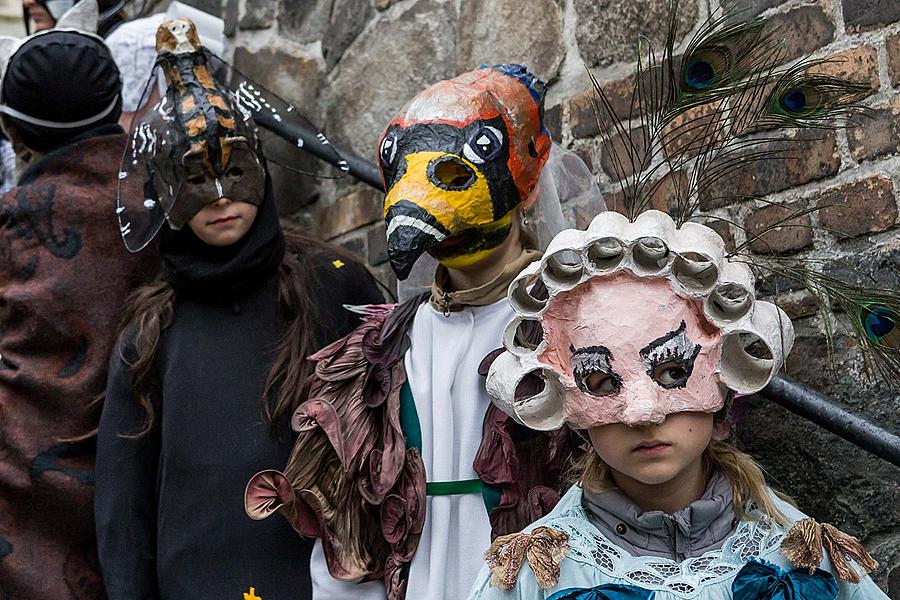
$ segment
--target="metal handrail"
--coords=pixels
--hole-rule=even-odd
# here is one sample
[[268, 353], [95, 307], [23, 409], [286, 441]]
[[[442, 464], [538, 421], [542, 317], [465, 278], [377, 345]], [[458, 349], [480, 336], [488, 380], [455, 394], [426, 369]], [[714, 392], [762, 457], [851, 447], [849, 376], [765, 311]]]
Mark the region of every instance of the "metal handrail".
[[827, 430], [900, 468], [900, 438], [864, 418], [841, 407], [833, 400], [824, 394], [785, 375], [776, 375], [761, 393], [765, 397]]

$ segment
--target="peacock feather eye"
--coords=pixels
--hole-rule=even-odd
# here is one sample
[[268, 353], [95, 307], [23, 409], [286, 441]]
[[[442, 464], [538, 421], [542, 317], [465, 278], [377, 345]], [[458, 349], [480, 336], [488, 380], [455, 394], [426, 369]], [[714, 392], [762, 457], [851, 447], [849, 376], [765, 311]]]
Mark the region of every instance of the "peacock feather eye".
[[798, 114], [806, 112], [810, 108], [806, 92], [798, 88], [793, 88], [788, 90], [782, 95], [781, 102], [782, 108], [789, 113]]
[[890, 345], [895, 345], [898, 341], [896, 338], [900, 337], [897, 330], [898, 316], [896, 312], [884, 305], [872, 304], [863, 309], [863, 317], [862, 321], [867, 336], [872, 342], [881, 344], [886, 342]]
[[685, 85], [692, 90], [703, 90], [715, 84], [717, 78], [715, 67], [709, 61], [702, 59], [694, 59], [689, 62], [684, 70], [683, 79]]

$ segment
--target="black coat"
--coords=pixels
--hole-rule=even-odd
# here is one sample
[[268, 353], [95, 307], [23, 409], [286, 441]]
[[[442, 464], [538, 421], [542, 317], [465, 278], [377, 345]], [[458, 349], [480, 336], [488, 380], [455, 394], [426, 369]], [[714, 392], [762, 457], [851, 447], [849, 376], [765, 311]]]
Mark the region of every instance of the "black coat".
[[[141, 600], [157, 598], [168, 600], [239, 600], [252, 589], [264, 600], [310, 599], [309, 557], [313, 542], [299, 537], [284, 518], [253, 522], [243, 511], [243, 494], [247, 482], [257, 471], [286, 463], [294, 440], [286, 421], [280, 423], [281, 437], [275, 440], [262, 413], [261, 397], [280, 332], [275, 278], [231, 305], [219, 306], [183, 298], [176, 300], [174, 322], [164, 332], [158, 356], [159, 399], [156, 426], [140, 440], [120, 437], [139, 428], [145, 416], [132, 395], [127, 372], [117, 353], [112, 357], [107, 394], [98, 437], [96, 514], [101, 561], [110, 600]], [[368, 272], [357, 264], [336, 262], [326, 254], [314, 258], [313, 297], [318, 308], [316, 334], [320, 346], [347, 334], [360, 319], [341, 305], [382, 302], [382, 298]]]

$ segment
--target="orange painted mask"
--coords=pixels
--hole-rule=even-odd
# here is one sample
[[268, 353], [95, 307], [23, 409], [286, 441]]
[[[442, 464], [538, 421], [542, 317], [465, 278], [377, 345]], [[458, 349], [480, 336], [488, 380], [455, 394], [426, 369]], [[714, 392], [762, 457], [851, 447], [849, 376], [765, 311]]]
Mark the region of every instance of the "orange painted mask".
[[265, 176], [260, 160], [255, 152], [256, 139], [252, 130], [236, 112], [228, 93], [220, 88], [211, 73], [208, 58], [203, 52], [194, 23], [186, 19], [174, 19], [165, 22], [158, 28], [156, 45], [164, 75], [169, 86], [167, 96], [171, 99], [176, 122], [180, 123], [188, 146], [181, 159], [183, 181], [168, 215], [169, 224], [177, 228], [183, 227], [203, 206], [222, 197], [259, 206], [264, 198]]
[[416, 260], [427, 250], [447, 267], [464, 267], [478, 262], [499, 247], [508, 235], [515, 207], [530, 204], [542, 168], [549, 154], [551, 140], [543, 122], [544, 84], [523, 67], [516, 65], [498, 65], [478, 69], [432, 86], [413, 98], [387, 128], [379, 143], [379, 163], [387, 192], [384, 205], [390, 262], [399, 279], [406, 279]]

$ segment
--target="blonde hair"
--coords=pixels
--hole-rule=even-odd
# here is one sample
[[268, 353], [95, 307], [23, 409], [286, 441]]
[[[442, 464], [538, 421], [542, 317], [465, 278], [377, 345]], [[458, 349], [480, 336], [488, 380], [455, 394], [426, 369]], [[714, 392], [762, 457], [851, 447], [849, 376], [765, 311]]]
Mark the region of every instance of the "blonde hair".
[[[734, 511], [737, 517], [743, 520], [757, 518], [747, 512], [747, 503], [753, 501], [761, 511], [780, 525], [787, 526], [789, 521], [776, 506], [770, 494], [763, 470], [752, 457], [727, 443], [713, 440], [702, 455], [704, 467], [708, 476], [717, 471], [722, 473], [730, 482], [733, 492]], [[611, 469], [592, 448], [573, 466], [579, 485], [593, 492], [599, 492], [611, 486]], [[792, 503], [790, 498], [774, 490], [774, 494], [783, 500]]]

